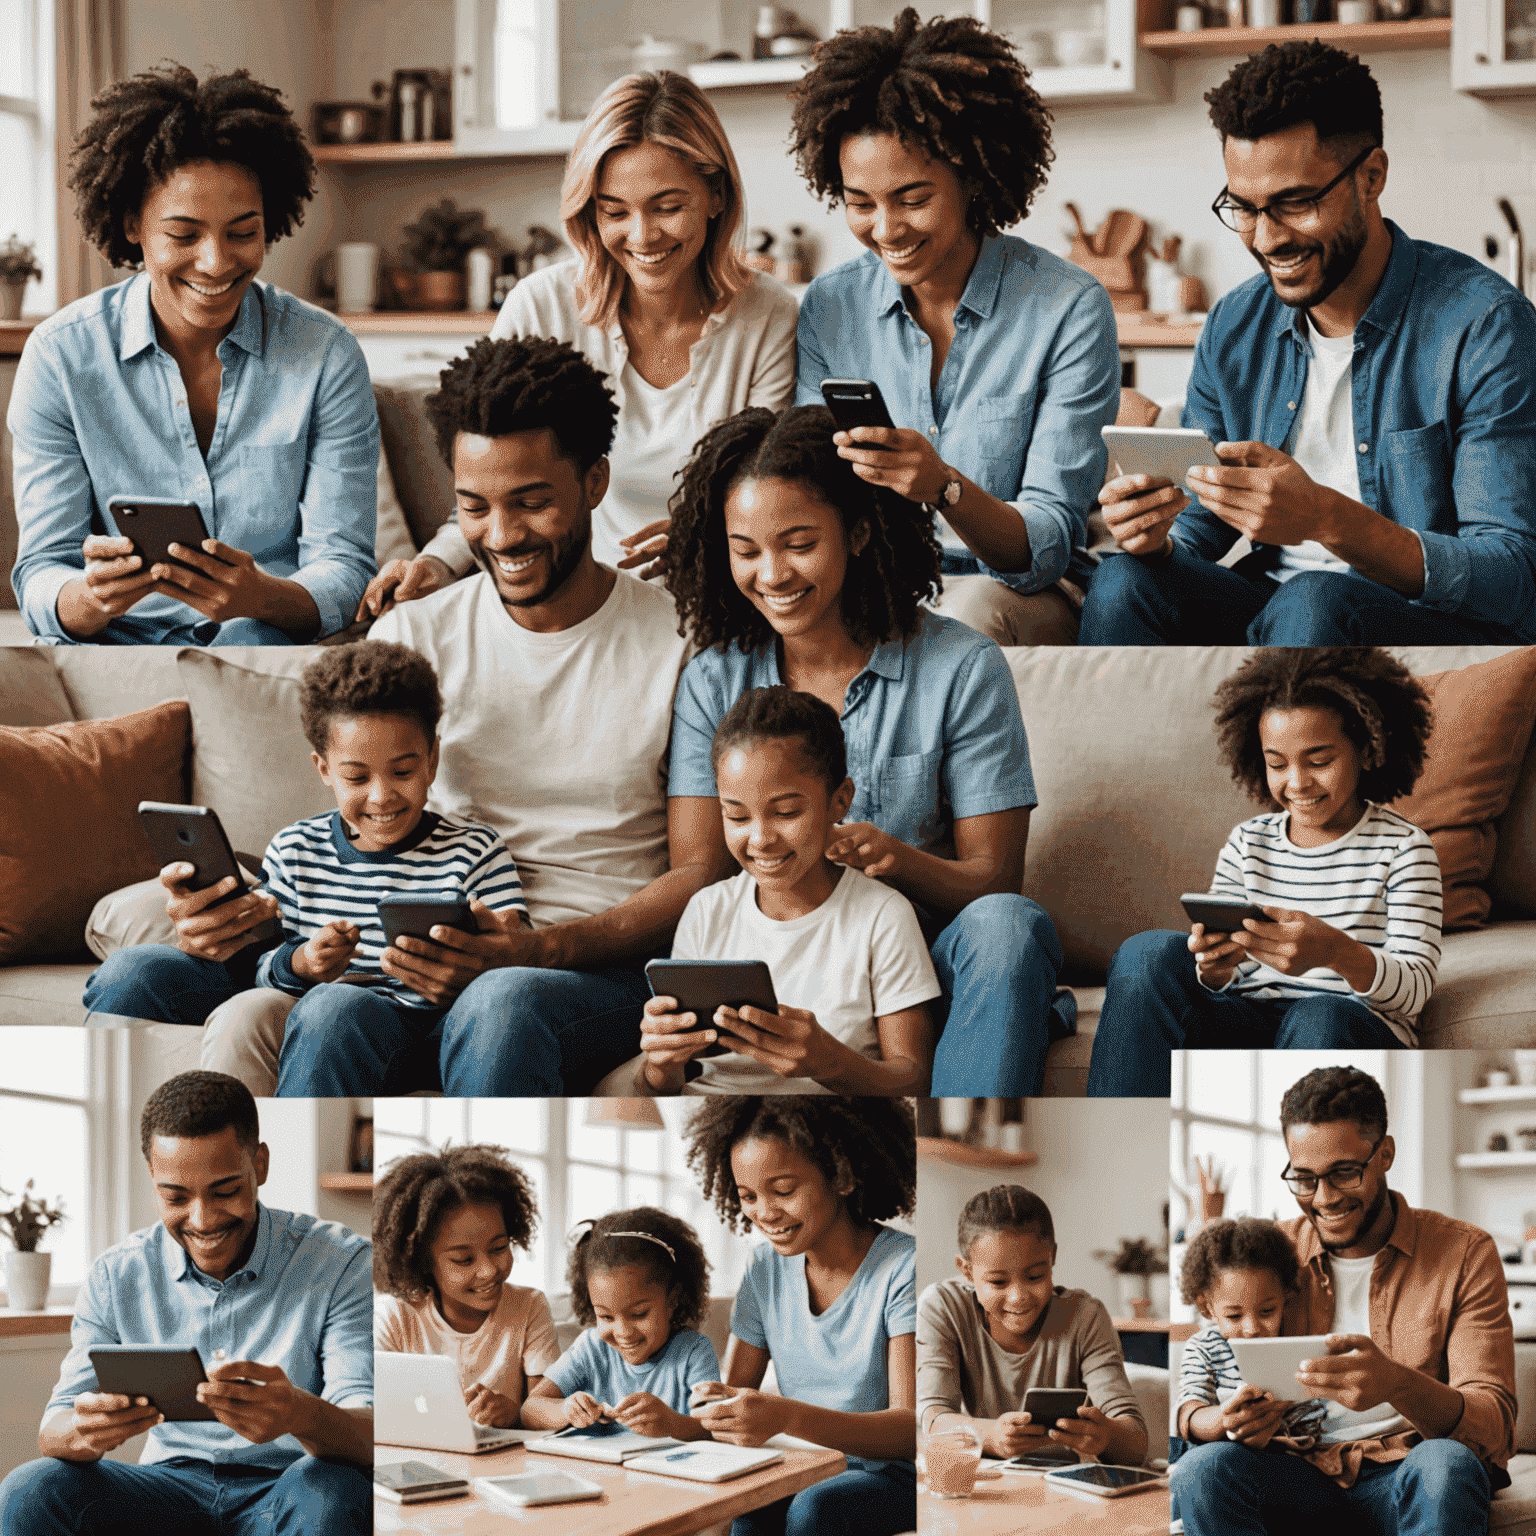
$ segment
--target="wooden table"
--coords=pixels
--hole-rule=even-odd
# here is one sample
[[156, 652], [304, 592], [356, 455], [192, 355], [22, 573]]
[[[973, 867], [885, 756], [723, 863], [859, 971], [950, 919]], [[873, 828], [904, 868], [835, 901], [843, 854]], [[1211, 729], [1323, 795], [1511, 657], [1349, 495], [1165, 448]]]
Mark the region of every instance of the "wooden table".
[[376, 1445], [376, 1466], [416, 1459], [469, 1479], [558, 1469], [603, 1485], [606, 1495], [600, 1500], [541, 1506], [515, 1512], [476, 1493], [413, 1505], [400, 1505], [376, 1495], [374, 1501], [375, 1533], [456, 1533], [460, 1536], [504, 1536], [510, 1527], [539, 1524], [541, 1536], [685, 1536], [789, 1496], [846, 1469], [843, 1453], [821, 1449], [786, 1449], [783, 1461], [729, 1482], [714, 1484], [628, 1471], [619, 1466], [561, 1456], [531, 1455], [522, 1447], [474, 1456]]
[[1170, 1495], [1166, 1486], [1105, 1500], [1078, 1498], [1047, 1487], [1042, 1476], [1005, 1474], [996, 1478], [978, 1480], [974, 1494], [969, 1499], [941, 1499], [930, 1496], [920, 1481], [917, 1500], [919, 1534], [926, 1536], [1035, 1536], [1035, 1532], [1061, 1536], [1081, 1532], [1088, 1536], [1167, 1536], [1170, 1520]]

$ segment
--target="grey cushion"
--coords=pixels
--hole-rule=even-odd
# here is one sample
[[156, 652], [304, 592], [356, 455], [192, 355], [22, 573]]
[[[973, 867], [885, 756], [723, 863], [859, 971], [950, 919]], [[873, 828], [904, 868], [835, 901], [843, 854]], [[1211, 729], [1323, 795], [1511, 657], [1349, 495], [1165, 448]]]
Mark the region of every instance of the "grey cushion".
[[437, 448], [435, 436], [421, 402], [438, 387], [436, 374], [374, 383], [374, 393], [379, 416], [382, 448], [389, 466], [394, 488], [417, 549], [424, 547], [455, 506], [452, 477]]
[[0, 726], [21, 728], [53, 725], [75, 719], [73, 708], [47, 647], [17, 647], [0, 651]]
[[1528, 1046], [1536, 1039], [1536, 921], [1520, 919], [1446, 937], [1436, 988], [1419, 1021], [1421, 1043], [1425, 1048], [1446, 1049]]

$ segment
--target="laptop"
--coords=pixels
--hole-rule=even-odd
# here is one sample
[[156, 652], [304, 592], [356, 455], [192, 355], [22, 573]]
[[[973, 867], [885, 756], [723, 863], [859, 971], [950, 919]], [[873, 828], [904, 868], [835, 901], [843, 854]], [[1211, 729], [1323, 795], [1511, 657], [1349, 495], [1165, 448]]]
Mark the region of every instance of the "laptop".
[[377, 1443], [475, 1455], [521, 1444], [537, 1431], [494, 1428], [473, 1423], [465, 1403], [457, 1362], [446, 1356], [377, 1351], [374, 1356], [375, 1384], [374, 1438]]

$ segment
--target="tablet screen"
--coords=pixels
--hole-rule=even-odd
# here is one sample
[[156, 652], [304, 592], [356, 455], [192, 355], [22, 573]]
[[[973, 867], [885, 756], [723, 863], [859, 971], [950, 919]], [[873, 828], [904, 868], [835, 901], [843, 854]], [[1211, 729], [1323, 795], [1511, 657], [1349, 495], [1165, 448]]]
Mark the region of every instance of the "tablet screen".
[[1069, 1481], [1083, 1486], [1120, 1489], [1160, 1481], [1162, 1474], [1141, 1469], [1097, 1464], [1085, 1464], [1080, 1466], [1049, 1473], [1050, 1478], [1059, 1481]]

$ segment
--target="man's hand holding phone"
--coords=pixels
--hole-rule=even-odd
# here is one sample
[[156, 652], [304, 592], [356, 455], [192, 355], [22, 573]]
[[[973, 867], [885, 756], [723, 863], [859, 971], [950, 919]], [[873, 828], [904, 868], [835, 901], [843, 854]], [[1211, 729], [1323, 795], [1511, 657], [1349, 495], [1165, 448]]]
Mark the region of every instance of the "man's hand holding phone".
[[250, 890], [240, 899], [221, 905], [213, 905], [237, 887], [233, 875], [202, 890], [193, 890], [188, 883], [195, 875], [194, 865], [176, 862], [160, 869], [160, 882], [168, 891], [167, 912], [176, 930], [178, 948], [198, 958], [223, 962], [249, 944], [251, 931], [279, 913], [276, 898], [264, 891]]
[[345, 973], [360, 940], [360, 930], [357, 925], [341, 920], [334, 920], [324, 925], [314, 936], [294, 951], [290, 963], [296, 975], [314, 984], [335, 981]]
[[527, 963], [533, 935], [522, 926], [516, 910], [499, 916], [477, 898], [470, 897], [469, 904], [480, 930], [473, 934], [441, 924], [432, 926], [429, 937], [403, 935], [382, 952], [380, 964], [385, 973], [405, 983], [435, 1006], [447, 1006], [480, 975], [489, 970]]

